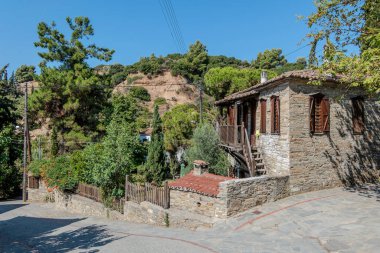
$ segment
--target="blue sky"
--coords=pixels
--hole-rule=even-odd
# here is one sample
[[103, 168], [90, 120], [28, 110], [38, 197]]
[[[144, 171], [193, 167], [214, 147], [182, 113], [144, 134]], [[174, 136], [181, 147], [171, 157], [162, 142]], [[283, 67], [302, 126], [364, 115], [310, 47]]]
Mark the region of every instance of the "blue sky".
[[[148, 56], [152, 53], [159, 55], [164, 55], [178, 51], [171, 35], [160, 6], [159, 0], [110, 0], [106, 1], [96, 0], [3, 0], [0, 9], [0, 66], [10, 63], [10, 70], [15, 69], [22, 64], [38, 65], [40, 59], [37, 53], [40, 49], [34, 47], [33, 42], [37, 41], [37, 24], [42, 21], [47, 22], [55, 21], [61, 31], [68, 31], [65, 22], [65, 17], [85, 16], [89, 17], [95, 29], [95, 35], [91, 40], [99, 46], [117, 50], [111, 63], [131, 64], [143, 56]], [[282, 48], [285, 56], [306, 44], [299, 44], [308, 32], [305, 22], [297, 20], [297, 15], [307, 15], [314, 11], [313, 0], [171, 0], [179, 23], [186, 47], [198, 39], [206, 45], [210, 55], [227, 55], [251, 61], [261, 51], [272, 48]], [[309, 48], [307, 47], [287, 56], [288, 60], [293, 61], [298, 57], [307, 56]], [[101, 62], [91, 61], [91, 65], [96, 65]]]

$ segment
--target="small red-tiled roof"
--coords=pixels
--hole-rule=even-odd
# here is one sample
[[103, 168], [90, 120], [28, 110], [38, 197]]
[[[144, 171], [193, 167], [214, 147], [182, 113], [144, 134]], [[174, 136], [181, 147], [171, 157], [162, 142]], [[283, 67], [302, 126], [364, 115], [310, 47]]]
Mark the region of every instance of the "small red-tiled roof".
[[169, 183], [169, 188], [179, 190], [193, 192], [208, 196], [215, 197], [219, 194], [219, 183], [225, 181], [234, 179], [235, 178], [221, 176], [208, 173], [205, 173], [199, 176], [194, 175], [192, 170], [191, 172], [181, 178]]

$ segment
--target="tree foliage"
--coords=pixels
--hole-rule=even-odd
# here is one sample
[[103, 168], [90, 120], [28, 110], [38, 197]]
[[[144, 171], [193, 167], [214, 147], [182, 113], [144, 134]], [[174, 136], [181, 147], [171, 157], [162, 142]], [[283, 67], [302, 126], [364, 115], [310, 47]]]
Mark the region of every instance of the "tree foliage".
[[[261, 70], [257, 69], [241, 69], [230, 67], [225, 67], [223, 68], [213, 68], [209, 70], [206, 74], [204, 79], [205, 83], [206, 92], [214, 97], [218, 100], [226, 96], [235, 92], [240, 91], [260, 82]], [[272, 71], [268, 71], [268, 77], [272, 78], [276, 76], [276, 73]]]
[[191, 137], [196, 126], [199, 120], [199, 113], [195, 105], [191, 104], [182, 104], [174, 107], [169, 111], [166, 112], [163, 117], [163, 126], [165, 137], [164, 145], [166, 150], [172, 153], [175, 153], [179, 147], [185, 147], [189, 146]]
[[263, 52], [261, 52], [257, 55], [256, 59], [252, 61], [252, 67], [258, 69], [272, 69], [284, 66], [287, 62], [286, 58], [282, 54], [282, 49], [272, 49], [268, 50], [268, 49]]
[[157, 183], [161, 183], [165, 179], [167, 175], [167, 167], [165, 163], [164, 142], [164, 138], [162, 126], [162, 122], [158, 110], [157, 104], [154, 108], [152, 128], [151, 142], [149, 143], [147, 160], [145, 165], [147, 173], [147, 181], [153, 181]]
[[[310, 58], [316, 66], [316, 48], [319, 43], [324, 42], [324, 52], [319, 70], [324, 73], [328, 73], [334, 75], [340, 74], [344, 77], [342, 81], [350, 86], [361, 86], [365, 88], [370, 92], [380, 92], [380, 23], [379, 19], [380, 5], [380, 1], [368, 0], [349, 0], [345, 1], [331, 0], [316, 1], [316, 12], [308, 17], [308, 25], [311, 30], [307, 37], [311, 39], [312, 47], [310, 54]], [[361, 50], [360, 54], [348, 56], [345, 52], [347, 46], [358, 46]]]
[[219, 136], [211, 124], [202, 124], [195, 129], [193, 136], [191, 140], [191, 144], [190, 148], [186, 152], [186, 160], [189, 166], [191, 166], [194, 160], [203, 160], [209, 163], [210, 172], [221, 175], [227, 175], [228, 173], [229, 164], [226, 153], [221, 149], [219, 145], [220, 143]]
[[35, 78], [35, 68], [34, 66], [22, 65], [16, 70], [15, 76], [18, 83], [33, 81]]
[[15, 90], [11, 87], [7, 77], [7, 69], [8, 65], [7, 65], [0, 69], [0, 142], [0, 198], [7, 198], [13, 196], [19, 189], [19, 185], [21, 180], [21, 176], [17, 166], [16, 165], [16, 161], [21, 157], [21, 136], [15, 132], [16, 119], [19, 119], [14, 106], [16, 95]]
[[110, 50], [106, 48], [97, 47], [94, 43], [88, 45], [82, 41], [89, 38], [94, 35], [94, 30], [88, 17], [76, 17], [73, 19], [67, 16], [66, 21], [71, 31], [70, 41], [66, 39], [64, 34], [57, 29], [54, 21], [49, 25], [44, 22], [38, 23], [38, 31], [39, 41], [34, 43], [36, 47], [39, 47], [46, 50], [45, 52], [38, 52], [39, 56], [43, 59], [42, 66], [45, 66], [47, 62], [57, 62], [62, 64], [60, 67], [67, 70], [74, 70], [77, 64], [86, 65], [86, 61], [91, 58], [107, 61], [111, 60], [114, 50]]
[[[111, 93], [111, 88], [104, 77], [96, 74], [88, 65], [86, 61], [91, 58], [108, 61], [112, 58], [113, 51], [105, 48], [100, 48], [93, 44], [88, 45], [83, 40], [88, 39], [95, 33], [88, 18], [84, 17], [78, 17], [73, 20], [69, 17], [66, 20], [71, 31], [71, 35], [70, 40], [66, 40], [64, 34], [58, 31], [55, 24], [48, 25], [42, 22], [38, 26], [39, 41], [34, 45], [47, 50], [39, 53], [42, 59], [42, 65], [41, 73], [38, 79], [40, 88], [30, 96], [30, 104], [32, 116], [45, 119], [49, 118], [52, 119], [51, 123], [58, 131], [65, 142], [70, 146], [68, 149], [84, 147], [80, 143], [91, 141], [101, 134], [104, 127], [101, 122], [103, 111], [108, 105], [108, 99]], [[46, 62], [54, 62], [59, 65], [56, 67], [47, 67]]]

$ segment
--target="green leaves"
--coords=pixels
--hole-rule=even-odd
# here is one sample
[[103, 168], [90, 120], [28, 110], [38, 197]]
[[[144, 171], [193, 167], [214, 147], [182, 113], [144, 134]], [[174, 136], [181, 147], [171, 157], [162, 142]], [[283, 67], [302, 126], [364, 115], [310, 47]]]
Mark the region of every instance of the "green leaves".
[[230, 165], [228, 161], [226, 153], [220, 148], [219, 144], [220, 142], [219, 137], [213, 126], [209, 124], [204, 124], [199, 126], [195, 129], [194, 134], [191, 140], [191, 146], [186, 152], [186, 160], [189, 166], [191, 166], [194, 160], [203, 160], [209, 163], [210, 172], [221, 175], [227, 175]]
[[269, 50], [265, 50], [265, 51], [258, 54], [256, 59], [252, 61], [252, 67], [258, 69], [272, 69], [276, 68], [281, 67], [287, 63], [287, 61], [283, 55], [282, 54], [282, 49], [273, 49]]
[[197, 109], [195, 105], [191, 104], [182, 104], [174, 107], [169, 111], [164, 114], [163, 119], [163, 126], [165, 135], [165, 139], [164, 144], [166, 150], [173, 153], [176, 152], [179, 147], [185, 147], [189, 146], [193, 131], [195, 129], [196, 125], [199, 120], [199, 114]]
[[[226, 67], [222, 68], [213, 68], [208, 71], [204, 77], [206, 90], [210, 95], [214, 96], [217, 100], [235, 92], [245, 89], [260, 82], [260, 78], [261, 70], [255, 69], [241, 69], [230, 67]], [[268, 70], [268, 78], [272, 78], [277, 75], [273, 72]]]
[[[310, 61], [315, 67], [317, 64], [316, 51], [317, 43], [324, 42], [324, 51], [322, 59], [322, 64], [317, 68], [323, 73], [329, 73], [335, 75], [341, 75], [344, 86], [363, 87], [370, 93], [375, 93], [380, 92], [380, 66], [379, 62], [380, 56], [380, 23], [378, 18], [380, 13], [380, 1], [368, 1], [350, 0], [345, 1], [331, 0], [317, 1], [317, 11], [308, 17], [308, 21], [309, 27], [313, 29], [307, 36], [312, 39], [312, 47], [310, 53]], [[349, 56], [345, 54], [345, 50], [348, 45], [360, 47], [361, 51], [360, 55], [353, 55]]]
[[146, 177], [148, 181], [153, 181], [160, 184], [166, 177], [168, 169], [165, 163], [164, 142], [164, 138], [162, 126], [162, 122], [160, 116], [158, 112], [158, 107], [157, 104], [154, 108], [153, 119], [152, 127], [153, 127], [152, 131], [151, 140], [149, 144], [147, 160], [145, 166], [147, 173]]
[[73, 20], [69, 17], [65, 20], [72, 32], [70, 40], [66, 39], [64, 34], [57, 30], [54, 22], [50, 25], [43, 22], [38, 24], [38, 31], [39, 41], [34, 43], [36, 47], [39, 47], [47, 50], [44, 52], [38, 52], [39, 56], [43, 59], [41, 66], [45, 66], [47, 62], [57, 62], [61, 64], [59, 68], [69, 70], [73, 70], [76, 64], [86, 65], [86, 60], [93, 58], [106, 61], [111, 61], [114, 50], [98, 47], [94, 44], [87, 45], [81, 40], [88, 39], [94, 34], [94, 30], [87, 17], [77, 17]]

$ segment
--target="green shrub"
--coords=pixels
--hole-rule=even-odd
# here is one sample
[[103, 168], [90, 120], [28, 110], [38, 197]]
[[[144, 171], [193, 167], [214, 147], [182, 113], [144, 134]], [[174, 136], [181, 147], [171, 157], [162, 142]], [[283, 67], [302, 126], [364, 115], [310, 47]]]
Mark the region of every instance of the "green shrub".
[[151, 99], [151, 97], [148, 91], [143, 87], [135, 86], [130, 89], [129, 93], [134, 97], [144, 101], [150, 101]]
[[43, 172], [47, 170], [51, 164], [51, 160], [47, 159], [43, 159], [39, 160], [34, 160], [29, 164], [28, 169], [31, 173], [32, 171], [33, 176], [38, 177], [40, 177]]
[[159, 97], [154, 100], [154, 105], [160, 106], [161, 105], [167, 104], [166, 99], [162, 97]]
[[45, 179], [49, 187], [57, 187], [63, 191], [73, 191], [76, 187], [78, 183], [78, 177], [77, 172], [70, 167], [70, 163], [69, 156], [59, 156], [59, 157], [52, 159], [49, 168], [46, 170]]
[[212, 173], [220, 175], [228, 175], [228, 169], [230, 166], [226, 153], [220, 148], [219, 144], [220, 142], [219, 137], [212, 125], [208, 124], [204, 124], [199, 126], [194, 130], [194, 134], [191, 140], [191, 146], [186, 152], [186, 158], [188, 166], [192, 166], [194, 160], [203, 160], [209, 163], [210, 171]]

